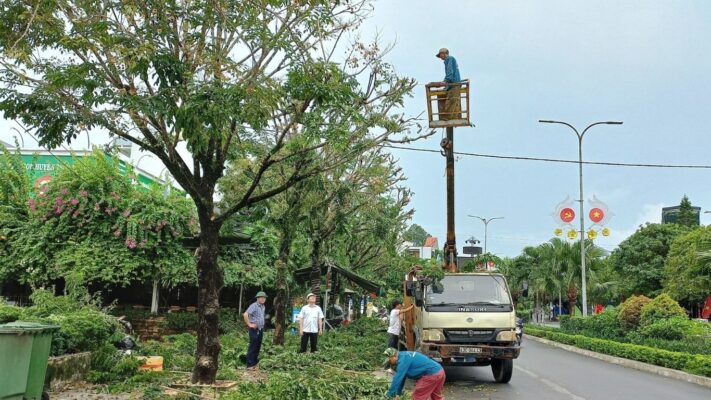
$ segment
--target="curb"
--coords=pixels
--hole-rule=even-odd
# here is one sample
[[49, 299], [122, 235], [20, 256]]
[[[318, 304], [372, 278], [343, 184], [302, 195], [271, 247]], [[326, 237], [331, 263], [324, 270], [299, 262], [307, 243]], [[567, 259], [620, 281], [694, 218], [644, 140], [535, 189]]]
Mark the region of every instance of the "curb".
[[637, 361], [590, 351], [573, 346], [526, 334], [524, 334], [525, 338], [530, 340], [535, 341], [571, 352], [575, 353], [625, 367], [655, 374], [666, 377], [695, 384], [706, 387], [711, 388], [711, 378], [696, 375], [677, 370]]

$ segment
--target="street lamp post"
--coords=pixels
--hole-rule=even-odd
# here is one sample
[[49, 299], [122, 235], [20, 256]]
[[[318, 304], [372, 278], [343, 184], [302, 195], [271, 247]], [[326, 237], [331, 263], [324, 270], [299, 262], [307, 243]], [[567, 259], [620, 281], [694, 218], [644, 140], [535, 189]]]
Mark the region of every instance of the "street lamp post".
[[504, 219], [504, 217], [496, 217], [490, 218], [488, 219], [477, 216], [471, 215], [469, 215], [469, 217], [481, 219], [480, 220], [484, 223], [485, 227], [485, 232], [484, 249], [484, 253], [487, 253], [487, 239], [488, 223], [494, 220], [499, 219]]
[[583, 180], [583, 172], [582, 149], [583, 138], [585, 134], [591, 127], [602, 124], [613, 125], [620, 125], [624, 122], [618, 121], [606, 121], [596, 122], [587, 126], [580, 134], [574, 126], [566, 122], [551, 120], [539, 120], [540, 123], [559, 124], [567, 126], [574, 131], [578, 139], [579, 158], [578, 162], [579, 166], [579, 193], [580, 195], [578, 200], [580, 203], [580, 245], [582, 289], [582, 309], [583, 317], [587, 317], [587, 302], [586, 279], [585, 246], [584, 241], [585, 237], [584, 220]]

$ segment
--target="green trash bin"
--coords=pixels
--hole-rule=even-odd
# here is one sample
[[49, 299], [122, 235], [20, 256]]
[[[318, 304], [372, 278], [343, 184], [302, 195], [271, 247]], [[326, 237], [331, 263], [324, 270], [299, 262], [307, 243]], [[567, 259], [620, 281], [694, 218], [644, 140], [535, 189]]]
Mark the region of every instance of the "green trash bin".
[[41, 400], [43, 392], [45, 377], [53, 332], [59, 329], [58, 326], [19, 321], [11, 323], [0, 325], [0, 399], [5, 400], [24, 399]]

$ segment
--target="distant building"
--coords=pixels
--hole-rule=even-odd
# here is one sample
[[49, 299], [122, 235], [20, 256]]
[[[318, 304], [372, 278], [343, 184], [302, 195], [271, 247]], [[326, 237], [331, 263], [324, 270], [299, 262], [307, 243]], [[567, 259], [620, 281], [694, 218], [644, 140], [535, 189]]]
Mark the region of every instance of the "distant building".
[[[662, 208], [662, 220], [661, 218], [663, 224], [673, 223], [677, 223], [679, 215], [680, 206], [676, 206], [666, 207]], [[692, 206], [695, 216], [696, 220], [696, 224], [699, 225], [700, 223], [700, 214], [701, 208], [699, 207]]]
[[405, 252], [410, 254], [421, 259], [432, 259], [434, 255], [434, 251], [439, 247], [437, 238], [432, 236], [428, 236], [422, 246], [416, 246], [411, 242], [404, 242], [401, 247], [400, 252]]

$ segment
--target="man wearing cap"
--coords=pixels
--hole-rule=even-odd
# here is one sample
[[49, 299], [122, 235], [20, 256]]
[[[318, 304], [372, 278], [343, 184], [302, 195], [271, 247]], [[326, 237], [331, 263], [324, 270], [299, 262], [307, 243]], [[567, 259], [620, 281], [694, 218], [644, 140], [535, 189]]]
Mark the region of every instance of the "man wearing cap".
[[248, 328], [249, 336], [249, 345], [246, 358], [247, 358], [247, 369], [251, 370], [258, 369], [258, 358], [261, 347], [263, 336], [263, 332], [265, 324], [265, 308], [264, 304], [267, 297], [266, 292], [260, 291], [256, 295], [257, 301], [251, 304], [243, 315], [244, 320]]
[[443, 367], [438, 363], [421, 353], [413, 351], [398, 351], [392, 348], [387, 348], [384, 353], [387, 357], [384, 367], [394, 367], [396, 372], [392, 379], [390, 387], [387, 393], [388, 398], [402, 395], [403, 390], [406, 378], [417, 380], [415, 388], [412, 393], [412, 400], [443, 400], [442, 391], [445, 380], [445, 375]]
[[446, 48], [441, 48], [436, 55], [436, 57], [442, 59], [444, 61], [445, 71], [445, 76], [444, 81], [439, 83], [440, 86], [447, 86], [447, 97], [444, 110], [440, 110], [440, 120], [460, 119], [461, 115], [460, 86], [461, 79], [457, 62], [455, 58], [449, 55], [449, 50]]
[[320, 306], [316, 305], [316, 295], [310, 292], [307, 296], [308, 305], [303, 306], [297, 318], [299, 321], [299, 333], [301, 337], [301, 342], [300, 353], [306, 352], [307, 342], [310, 342], [310, 347], [312, 353], [317, 351], [317, 344], [318, 336], [322, 334], [323, 332], [324, 315]]

